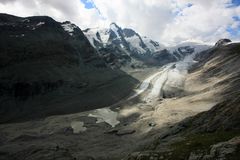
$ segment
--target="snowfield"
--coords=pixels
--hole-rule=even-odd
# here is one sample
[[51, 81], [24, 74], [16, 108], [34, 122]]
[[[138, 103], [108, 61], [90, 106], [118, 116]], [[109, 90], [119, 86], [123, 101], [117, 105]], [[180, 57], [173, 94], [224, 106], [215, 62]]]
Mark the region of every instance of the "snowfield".
[[62, 26], [65, 31], [69, 33], [69, 35], [73, 36], [74, 29], [78, 28], [77, 27], [77, 26], [71, 23], [65, 22], [67, 23], [63, 23]]
[[86, 131], [87, 129], [88, 128], [84, 127], [84, 122], [78, 121], [74, 121], [72, 122], [71, 123], [71, 128], [73, 129], [73, 133], [78, 134], [78, 133]]
[[130, 43], [132, 48], [138, 51], [139, 54], [143, 54], [147, 51], [145, 50], [140, 46], [141, 42], [140, 38], [136, 35], [133, 35], [135, 36], [125, 38], [128, 43]]
[[100, 123], [105, 122], [113, 127], [114, 127], [121, 122], [117, 120], [118, 113], [113, 111], [109, 108], [101, 108], [103, 109], [98, 109], [89, 114], [88, 116], [91, 117], [97, 118], [97, 119], [96, 123]]

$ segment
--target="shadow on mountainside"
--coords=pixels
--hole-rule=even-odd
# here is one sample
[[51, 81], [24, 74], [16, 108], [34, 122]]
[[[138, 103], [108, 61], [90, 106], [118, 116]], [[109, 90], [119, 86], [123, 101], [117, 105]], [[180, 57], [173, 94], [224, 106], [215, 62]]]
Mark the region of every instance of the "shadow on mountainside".
[[42, 118], [52, 115], [74, 113], [98, 108], [110, 105], [117, 102], [131, 93], [133, 89], [139, 82], [138, 80], [118, 69], [114, 70], [109, 67], [101, 57], [100, 57], [79, 28], [69, 22], [60, 23], [47, 16], [28, 17], [24, 18], [4, 14], [0, 14], [0, 111], [0, 123], [15, 122], [26, 120]]

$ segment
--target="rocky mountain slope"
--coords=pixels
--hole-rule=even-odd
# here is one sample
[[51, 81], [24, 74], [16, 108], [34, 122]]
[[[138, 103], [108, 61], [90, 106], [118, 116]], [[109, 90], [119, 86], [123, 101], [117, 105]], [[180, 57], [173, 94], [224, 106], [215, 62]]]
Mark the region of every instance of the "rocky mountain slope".
[[[69, 113], [107, 105], [117, 101], [128, 94], [131, 90], [138, 82], [133, 78], [127, 75], [123, 72], [119, 70], [113, 70], [107, 66], [104, 60], [100, 57], [79, 28], [75, 25], [68, 22], [60, 23], [47, 16], [28, 17], [24, 18], [4, 14], [0, 14], [0, 109], [0, 122], [25, 118], [30, 118], [44, 117], [48, 115]], [[95, 101], [90, 100], [92, 96], [95, 96]], [[67, 110], [63, 107], [68, 106]], [[116, 93], [116, 90], [121, 91]]]
[[180, 45], [173, 47], [166, 47], [158, 42], [154, 41], [149, 38], [140, 36], [139, 34], [132, 29], [128, 28], [123, 28], [119, 27], [116, 23], [112, 23], [108, 28], [101, 28], [87, 29], [83, 31], [93, 47], [99, 51], [99, 55], [103, 57], [110, 66], [117, 67], [125, 66], [128, 64], [134, 68], [143, 66], [144, 65], [157, 65], [161, 66], [171, 62], [175, 62], [184, 58], [185, 56], [194, 52], [195, 49], [199, 51], [207, 49], [209, 46], [203, 44], [191, 43], [184, 43]]
[[[159, 130], [158, 134], [152, 142], [147, 145], [140, 152], [136, 152], [125, 158], [130, 160], [143, 159], [149, 160], [152, 159], [160, 159], [179, 160], [183, 159], [194, 160], [210, 160], [214, 159], [235, 160], [239, 158], [240, 144], [239, 138], [240, 134], [240, 104], [239, 82], [240, 72], [239, 68], [240, 52], [240, 43], [229, 43], [229, 40], [219, 40], [214, 47], [198, 55], [195, 60], [200, 62], [192, 67], [185, 83], [185, 92], [179, 98], [173, 99], [165, 104], [169, 108], [164, 111], [165, 116], [168, 110], [178, 110], [178, 114], [182, 114], [180, 108], [194, 109], [207, 107], [205, 111], [193, 116], [177, 121], [169, 126], [165, 125], [164, 131]], [[174, 119], [179, 116], [175, 115]], [[210, 107], [208, 107], [210, 102]]]

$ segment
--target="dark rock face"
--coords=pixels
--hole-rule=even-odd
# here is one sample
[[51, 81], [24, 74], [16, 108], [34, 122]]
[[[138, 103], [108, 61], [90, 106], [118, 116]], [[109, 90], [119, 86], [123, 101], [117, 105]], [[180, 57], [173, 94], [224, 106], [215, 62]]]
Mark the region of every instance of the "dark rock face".
[[131, 62], [131, 57], [129, 55], [123, 54], [123, 52], [121, 48], [115, 47], [113, 49], [112, 45], [111, 47], [107, 47], [99, 49], [100, 55], [107, 64], [112, 68], [120, 68], [120, 67], [125, 65], [130, 62]]
[[[87, 90], [91, 90], [106, 83], [112, 82], [116, 83], [121, 80], [130, 78], [126, 86], [129, 93], [131, 87], [128, 84], [134, 85], [135, 80], [121, 71], [117, 70], [113, 70], [107, 66], [106, 61], [113, 62], [114, 56], [106, 60], [104, 56], [100, 56], [97, 52], [91, 45], [83, 33], [80, 28], [68, 21], [61, 23], [57, 22], [51, 18], [46, 16], [30, 17], [23, 18], [5, 14], [0, 14], [0, 100], [0, 122], [4, 119], [10, 119], [14, 117], [7, 117], [8, 114], [16, 114], [19, 109], [24, 111], [28, 110], [31, 115], [34, 109], [36, 113], [38, 109], [42, 111], [41, 115], [55, 114], [54, 111], [65, 113], [64, 106], [61, 110], [57, 107], [50, 107], [53, 105], [52, 101], [64, 99], [60, 97], [71, 96], [84, 92]], [[78, 98], [80, 105], [77, 110], [74, 106], [68, 110], [75, 111], [85, 109], [80, 106], [93, 106], [95, 103], [86, 100], [83, 95]], [[125, 95], [121, 94], [113, 101], [113, 97], [104, 97], [101, 102], [95, 102], [102, 105], [112, 102]], [[111, 91], [104, 96], [111, 94]], [[48, 112], [48, 109], [53, 110]]]
[[124, 28], [123, 31], [125, 36], [127, 37], [131, 37], [137, 34], [136, 33], [134, 30], [128, 28]]
[[177, 61], [176, 57], [170, 53], [169, 52], [167, 49], [165, 49], [161, 51], [155, 53], [154, 58], [160, 65], [163, 65], [168, 63]]
[[160, 47], [159, 43], [155, 41], [151, 40], [150, 39], [150, 43], [154, 45], [156, 47]]
[[230, 42], [233, 42], [229, 39], [221, 39], [217, 42], [216, 42], [215, 46], [220, 46], [226, 44]]
[[[65, 32], [61, 24], [48, 17], [34, 17], [22, 18], [1, 14], [0, 29], [1, 35], [0, 42], [1, 58], [0, 56], [1, 67], [0, 65], [1, 73], [1, 86], [5, 86], [4, 82], [8, 83], [8, 85], [5, 89], [7, 93], [13, 92], [14, 96], [17, 97], [22, 96], [27, 97], [30, 95], [35, 95], [55, 89], [63, 85], [64, 78], [60, 75], [56, 75], [61, 73], [61, 69], [57, 70], [61, 66], [67, 66], [70, 68], [75, 68], [87, 65], [94, 67], [98, 66], [100, 63], [104, 67], [104, 63], [97, 55], [79, 28], [75, 27], [72, 36]], [[54, 78], [46, 80], [49, 77], [47, 72], [51, 73]]]

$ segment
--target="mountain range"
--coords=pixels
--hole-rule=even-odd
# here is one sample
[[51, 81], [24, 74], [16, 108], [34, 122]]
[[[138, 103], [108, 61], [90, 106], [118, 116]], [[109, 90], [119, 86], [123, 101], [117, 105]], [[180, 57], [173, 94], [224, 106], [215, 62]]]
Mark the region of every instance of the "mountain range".
[[[147, 36], [142, 36], [136, 32], [132, 29], [128, 28], [123, 28], [119, 27], [116, 23], [112, 23], [108, 28], [95, 28], [91, 29], [91, 28], [84, 30], [83, 32], [88, 39], [91, 44], [99, 53], [101, 55], [106, 59], [109, 64], [113, 66], [117, 63], [117, 67], [128, 64], [133, 67], [145, 65], [163, 65], [171, 62], [175, 62], [179, 60], [184, 58], [185, 56], [194, 52], [194, 50], [200, 52], [210, 47], [204, 44], [192, 43], [194, 42], [180, 44], [176, 46], [172, 47], [166, 47], [158, 42], [146, 37]], [[111, 57], [116, 57], [115, 59]]]
[[19, 17], [7, 14], [0, 14], [0, 160], [50, 160], [54, 159], [69, 160], [181, 160], [238, 160], [240, 151], [240, 43], [233, 42], [229, 39], [221, 39], [212, 46], [200, 43], [190, 42], [181, 43], [174, 46], [165, 46], [140, 34], [129, 28], [122, 28], [115, 23], [110, 24], [109, 28], [91, 28], [83, 30], [69, 21], [59, 22], [48, 16]]

